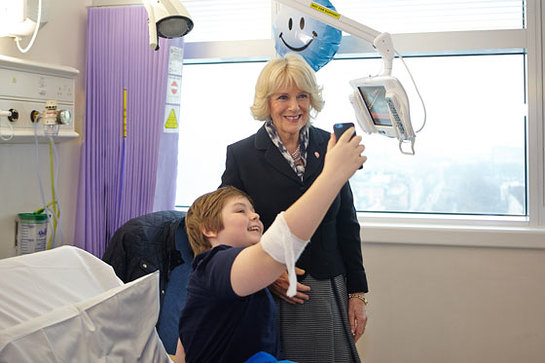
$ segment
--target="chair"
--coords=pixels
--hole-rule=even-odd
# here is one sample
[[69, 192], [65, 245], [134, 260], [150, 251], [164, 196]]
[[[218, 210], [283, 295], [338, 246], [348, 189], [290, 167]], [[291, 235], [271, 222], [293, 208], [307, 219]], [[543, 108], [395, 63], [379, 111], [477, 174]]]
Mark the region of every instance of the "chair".
[[182, 308], [183, 308], [187, 294], [186, 286], [192, 269], [192, 263], [194, 255], [188, 239], [185, 227], [185, 216], [176, 231], [175, 241], [176, 245], [176, 250], [180, 252], [183, 261], [188, 261], [177, 266], [171, 271], [170, 278], [166, 288], [165, 294], [158, 321], [157, 329], [166, 349], [169, 354], [175, 354], [178, 337], [178, 324]]
[[191, 264], [194, 256], [185, 231], [185, 212], [173, 211], [161, 211], [151, 213], [131, 219], [124, 224], [114, 233], [104, 253], [103, 260], [112, 266], [118, 277], [124, 282], [128, 282], [157, 270], [160, 274], [160, 311], [156, 328], [168, 354], [175, 354], [178, 336], [178, 322], [181, 310], [185, 301], [187, 280], [191, 271]]

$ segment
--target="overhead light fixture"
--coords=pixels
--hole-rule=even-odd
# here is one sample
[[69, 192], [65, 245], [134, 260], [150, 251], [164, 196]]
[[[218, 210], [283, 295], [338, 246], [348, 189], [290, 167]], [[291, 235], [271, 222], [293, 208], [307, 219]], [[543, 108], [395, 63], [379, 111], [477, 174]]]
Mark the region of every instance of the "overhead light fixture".
[[159, 50], [159, 37], [170, 39], [184, 36], [192, 30], [194, 24], [192, 19], [187, 10], [183, 5], [180, 0], [145, 0], [144, 5], [148, 14], [149, 38], [150, 47], [154, 50]]
[[[13, 37], [17, 44], [18, 49], [23, 53], [26, 53], [32, 46], [34, 42], [40, 26], [42, 14], [42, 0], [38, 0], [38, 12], [36, 21], [31, 20], [27, 15], [27, 0], [6, 0], [0, 7], [0, 36], [6, 36]], [[23, 37], [33, 35], [27, 47], [23, 49], [20, 44], [20, 41]]]

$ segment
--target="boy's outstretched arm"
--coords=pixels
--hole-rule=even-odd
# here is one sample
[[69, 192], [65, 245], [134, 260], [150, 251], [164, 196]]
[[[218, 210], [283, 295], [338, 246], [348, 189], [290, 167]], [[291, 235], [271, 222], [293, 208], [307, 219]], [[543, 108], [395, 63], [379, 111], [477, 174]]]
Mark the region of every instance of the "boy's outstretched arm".
[[[278, 217], [270, 228], [263, 236], [260, 243], [246, 248], [236, 257], [231, 270], [231, 283], [234, 291], [240, 296], [247, 296], [267, 286], [278, 278], [286, 268], [279, 260], [285, 261], [274, 253], [276, 259], [271, 256], [271, 252], [281, 247], [282, 242], [276, 241], [278, 234], [289, 234], [290, 247], [294, 246], [300, 253], [319, 225], [334, 199], [344, 184], [366, 160], [366, 156], [360, 156], [365, 147], [360, 144], [362, 136], [356, 136], [350, 139], [354, 131], [351, 127], [336, 142], [335, 135], [331, 135], [329, 142], [323, 170], [311, 186], [297, 201]], [[297, 256], [288, 259], [294, 264]], [[278, 242], [278, 246], [274, 245]]]

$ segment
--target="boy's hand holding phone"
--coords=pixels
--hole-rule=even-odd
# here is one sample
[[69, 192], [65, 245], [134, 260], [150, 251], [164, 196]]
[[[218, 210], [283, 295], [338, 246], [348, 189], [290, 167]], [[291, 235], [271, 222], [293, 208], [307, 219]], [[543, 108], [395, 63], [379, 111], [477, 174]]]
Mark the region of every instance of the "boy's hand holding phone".
[[[336, 136], [336, 140], [340, 140], [339, 139], [343, 133], [351, 127], [354, 127], [354, 123], [335, 123], [333, 127], [335, 136]], [[352, 137], [356, 136], [355, 127], [354, 129], [354, 130]], [[363, 164], [358, 168], [362, 170]]]
[[[343, 133], [351, 127], [355, 127], [353, 123], [335, 123], [333, 127], [335, 136], [336, 136], [337, 141], [340, 138]], [[356, 135], [355, 130], [354, 128], [354, 132], [352, 136], [352, 137]]]

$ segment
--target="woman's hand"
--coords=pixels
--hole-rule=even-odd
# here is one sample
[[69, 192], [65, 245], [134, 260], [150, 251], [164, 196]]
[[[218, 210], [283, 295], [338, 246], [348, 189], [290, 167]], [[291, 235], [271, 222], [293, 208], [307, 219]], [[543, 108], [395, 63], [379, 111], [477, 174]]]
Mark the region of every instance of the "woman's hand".
[[176, 353], [174, 359], [174, 363], [185, 363], [185, 351], [180, 339], [179, 337], [178, 339]]
[[354, 337], [354, 341], [357, 342], [358, 340], [364, 333], [368, 318], [367, 316], [366, 307], [365, 303], [360, 299], [356, 297], [348, 299], [348, 316], [351, 329], [352, 333]]
[[[304, 293], [310, 291], [310, 287], [301, 283], [297, 282], [297, 290], [296, 295], [290, 298], [286, 294], [289, 285], [288, 276], [287, 272], [284, 272], [278, 279], [269, 286], [270, 291], [281, 299], [285, 301], [290, 304], [297, 304], [295, 303], [303, 304], [310, 297]], [[295, 267], [296, 274], [300, 275], [304, 274], [305, 270]]]

